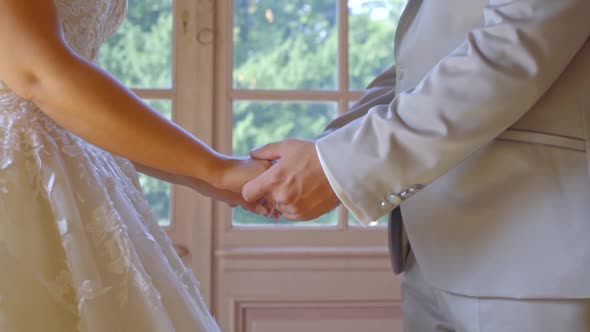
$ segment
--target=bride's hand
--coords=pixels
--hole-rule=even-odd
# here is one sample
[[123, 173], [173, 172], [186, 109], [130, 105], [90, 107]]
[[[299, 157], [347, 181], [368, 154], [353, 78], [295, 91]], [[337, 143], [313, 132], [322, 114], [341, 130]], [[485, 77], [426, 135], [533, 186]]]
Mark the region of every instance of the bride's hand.
[[215, 200], [224, 202], [231, 207], [241, 206], [243, 208], [253, 213], [265, 215], [269, 213], [271, 209], [264, 200], [264, 202], [250, 203], [244, 200], [241, 193], [217, 188], [205, 182], [197, 180], [192, 180], [188, 185], [188, 186], [204, 195], [208, 196]]
[[216, 200], [222, 201], [233, 207], [240, 206], [254, 213], [261, 214], [267, 214], [272, 208], [267, 206], [265, 201], [261, 202], [249, 203], [244, 200], [240, 191], [235, 191], [225, 190], [219, 187], [220, 180], [215, 182], [211, 181], [207, 181], [194, 177], [182, 176], [177, 174], [173, 174], [163, 171], [154, 169], [138, 163], [134, 163], [135, 168], [139, 171], [147, 175], [172, 183], [188, 187], [202, 194], [210, 197]]
[[[239, 198], [235, 197], [239, 202], [238, 204], [251, 212], [262, 215], [268, 215], [273, 211], [274, 203], [264, 198], [255, 203], [249, 203], [244, 200], [242, 194], [242, 189], [244, 185], [267, 170], [272, 166], [272, 162], [265, 160], [252, 159], [248, 157], [229, 157], [223, 161], [223, 166], [221, 170], [219, 189], [236, 194]], [[230, 195], [234, 198], [234, 194]]]
[[241, 193], [244, 185], [270, 168], [273, 164], [269, 161], [252, 159], [248, 157], [230, 157], [224, 161], [220, 170], [220, 179], [219, 188], [225, 190]]

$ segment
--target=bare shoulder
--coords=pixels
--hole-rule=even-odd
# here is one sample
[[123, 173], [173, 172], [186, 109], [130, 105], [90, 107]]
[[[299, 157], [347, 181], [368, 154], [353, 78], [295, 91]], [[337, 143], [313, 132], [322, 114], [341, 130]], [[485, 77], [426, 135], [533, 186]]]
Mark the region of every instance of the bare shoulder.
[[5, 35], [15, 35], [22, 36], [28, 34], [39, 34], [45, 38], [54, 37], [59, 37], [60, 31], [57, 16], [57, 11], [53, 0], [2, 0], [0, 3], [0, 33], [5, 40]]
[[37, 73], [64, 56], [69, 51], [63, 39], [54, 0], [0, 0], [0, 80], [17, 92], [22, 85], [29, 85], [28, 81], [34, 78]]

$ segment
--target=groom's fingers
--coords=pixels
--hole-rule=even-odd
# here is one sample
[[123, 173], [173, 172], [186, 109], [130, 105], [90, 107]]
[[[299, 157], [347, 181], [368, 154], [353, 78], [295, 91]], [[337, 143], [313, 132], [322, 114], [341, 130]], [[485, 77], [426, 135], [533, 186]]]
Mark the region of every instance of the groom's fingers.
[[242, 195], [244, 199], [248, 202], [256, 202], [261, 199], [267, 196], [271, 196], [270, 194], [273, 188], [273, 182], [272, 180], [275, 176], [276, 171], [276, 167], [272, 166], [271, 168], [249, 182], [243, 187], [242, 191]]
[[275, 143], [271, 143], [255, 149], [251, 151], [251, 157], [256, 159], [269, 160], [275, 160], [281, 158], [281, 147], [284, 142], [277, 142]]

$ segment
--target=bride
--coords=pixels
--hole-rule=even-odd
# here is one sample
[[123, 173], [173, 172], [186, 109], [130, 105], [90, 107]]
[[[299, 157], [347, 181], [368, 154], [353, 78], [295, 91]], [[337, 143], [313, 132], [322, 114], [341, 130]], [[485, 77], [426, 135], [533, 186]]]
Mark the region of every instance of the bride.
[[135, 169], [168, 181], [189, 186], [212, 197], [262, 213], [267, 207], [246, 204], [239, 193], [243, 184], [269, 167], [267, 162], [229, 157], [219, 154], [177, 126], [161, 117], [115, 80], [93, 64], [99, 47], [120, 23], [125, 13], [126, 0], [1, 0], [0, 5], [0, 264], [0, 331], [21, 332], [37, 331], [52, 332], [117, 332], [219, 331], [217, 325], [209, 313], [199, 293], [197, 280], [183, 265], [165, 235], [159, 228], [138, 186]]

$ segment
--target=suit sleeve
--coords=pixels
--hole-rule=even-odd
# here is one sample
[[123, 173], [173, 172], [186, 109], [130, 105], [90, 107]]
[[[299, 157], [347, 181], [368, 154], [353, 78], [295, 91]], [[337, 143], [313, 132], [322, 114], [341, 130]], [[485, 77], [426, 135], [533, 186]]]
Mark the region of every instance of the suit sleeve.
[[367, 87], [364, 94], [361, 99], [354, 103], [350, 109], [350, 111], [334, 119], [326, 128], [324, 132], [316, 137], [316, 139], [324, 137], [354, 120], [366, 115], [370, 108], [379, 105], [389, 105], [395, 96], [396, 70], [394, 65], [380, 73]]
[[317, 141], [316, 146], [322, 165], [336, 193], [344, 205], [363, 223], [367, 224], [390, 212], [404, 200], [445, 173], [512, 125], [536, 103], [556, 80], [590, 35], [590, 24], [587, 17], [590, 12], [590, 0], [490, 0], [484, 8], [485, 25], [469, 32], [464, 41], [457, 49], [440, 61], [414, 89], [401, 93], [388, 105], [372, 106], [365, 116], [359, 117]]

